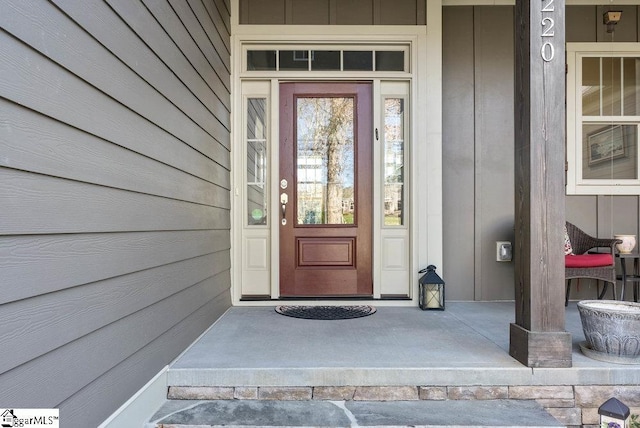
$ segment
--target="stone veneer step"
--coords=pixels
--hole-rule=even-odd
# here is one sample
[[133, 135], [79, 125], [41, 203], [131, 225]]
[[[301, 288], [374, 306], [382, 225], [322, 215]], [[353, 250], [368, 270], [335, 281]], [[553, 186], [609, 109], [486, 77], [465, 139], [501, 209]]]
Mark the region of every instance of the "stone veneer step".
[[287, 401], [273, 400], [215, 400], [211, 401], [173, 400], [166, 403], [150, 421], [150, 425], [159, 428], [196, 428], [229, 426], [242, 427], [265, 427], [284, 426], [307, 427], [446, 427], [535, 427], [544, 428], [564, 426], [533, 400], [457, 400], [435, 401], [424, 400], [404, 401], [336, 401], [310, 400]]
[[510, 385], [458, 386], [405, 386], [298, 386], [280, 387], [266, 386], [254, 387], [240, 386], [236, 387], [220, 386], [169, 386], [168, 391], [168, 399], [190, 403], [199, 400], [243, 401], [247, 400], [262, 401], [296, 401], [377, 402], [410, 401], [449, 402], [458, 401], [462, 402], [507, 400], [515, 402], [520, 401], [534, 401], [564, 425], [598, 428], [599, 419], [597, 408], [610, 397], [616, 397], [632, 408], [632, 413], [640, 414], [640, 385]]

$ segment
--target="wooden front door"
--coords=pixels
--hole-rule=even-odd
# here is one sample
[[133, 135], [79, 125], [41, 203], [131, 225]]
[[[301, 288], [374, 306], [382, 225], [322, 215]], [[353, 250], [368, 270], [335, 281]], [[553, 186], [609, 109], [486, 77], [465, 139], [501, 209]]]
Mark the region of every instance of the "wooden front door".
[[279, 164], [280, 178], [278, 200], [280, 204], [280, 297], [329, 297], [372, 296], [372, 91], [370, 83], [334, 83], [281, 83], [280, 88], [280, 155]]

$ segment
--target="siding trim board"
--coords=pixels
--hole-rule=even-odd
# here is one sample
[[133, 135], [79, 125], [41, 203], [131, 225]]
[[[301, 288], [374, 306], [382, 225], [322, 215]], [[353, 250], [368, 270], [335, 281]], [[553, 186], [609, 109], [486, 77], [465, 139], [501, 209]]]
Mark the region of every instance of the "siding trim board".
[[0, 298], [0, 339], [14, 341], [18, 350], [0, 362], [0, 400], [18, 407], [59, 407], [66, 427], [97, 426], [187, 347], [230, 306], [230, 158], [230, 63], [229, 6], [220, 0], [161, 1], [163, 2], [75, 0], [34, 1], [8, 0], [0, 3], [0, 196], [0, 276], [4, 290]]
[[141, 388], [134, 394], [121, 406], [102, 423], [97, 428], [119, 428], [127, 426], [133, 427], [138, 426], [144, 426], [152, 416], [154, 410], [159, 409], [166, 400], [167, 394], [167, 373], [169, 366], [164, 366], [146, 385]]

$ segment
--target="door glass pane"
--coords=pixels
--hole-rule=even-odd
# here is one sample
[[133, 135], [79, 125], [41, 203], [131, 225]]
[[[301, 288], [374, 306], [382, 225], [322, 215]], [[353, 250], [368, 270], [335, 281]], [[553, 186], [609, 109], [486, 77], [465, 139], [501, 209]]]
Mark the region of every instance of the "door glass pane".
[[600, 58], [585, 57], [582, 61], [582, 114], [585, 116], [600, 116]]
[[325, 224], [353, 224], [356, 210], [354, 195], [355, 158], [354, 143], [354, 98], [337, 98], [298, 98], [296, 106], [296, 128], [297, 138], [296, 159], [297, 225]]
[[638, 142], [637, 125], [603, 124], [583, 124], [583, 179], [637, 179]]
[[267, 160], [266, 102], [266, 98], [249, 98], [247, 105], [247, 180], [247, 201], [248, 225], [262, 225], [266, 224], [267, 218], [266, 214], [267, 202], [266, 194]]
[[384, 214], [384, 225], [403, 225], [403, 202], [404, 174], [403, 170], [404, 158], [404, 100], [400, 98], [392, 98], [384, 100]]

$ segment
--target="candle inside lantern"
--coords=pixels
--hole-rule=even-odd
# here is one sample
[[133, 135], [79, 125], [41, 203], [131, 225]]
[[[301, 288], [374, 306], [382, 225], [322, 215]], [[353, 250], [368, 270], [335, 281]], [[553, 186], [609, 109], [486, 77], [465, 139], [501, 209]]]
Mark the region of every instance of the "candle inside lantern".
[[440, 308], [440, 300], [438, 286], [433, 284], [428, 284], [426, 292], [427, 308]]

